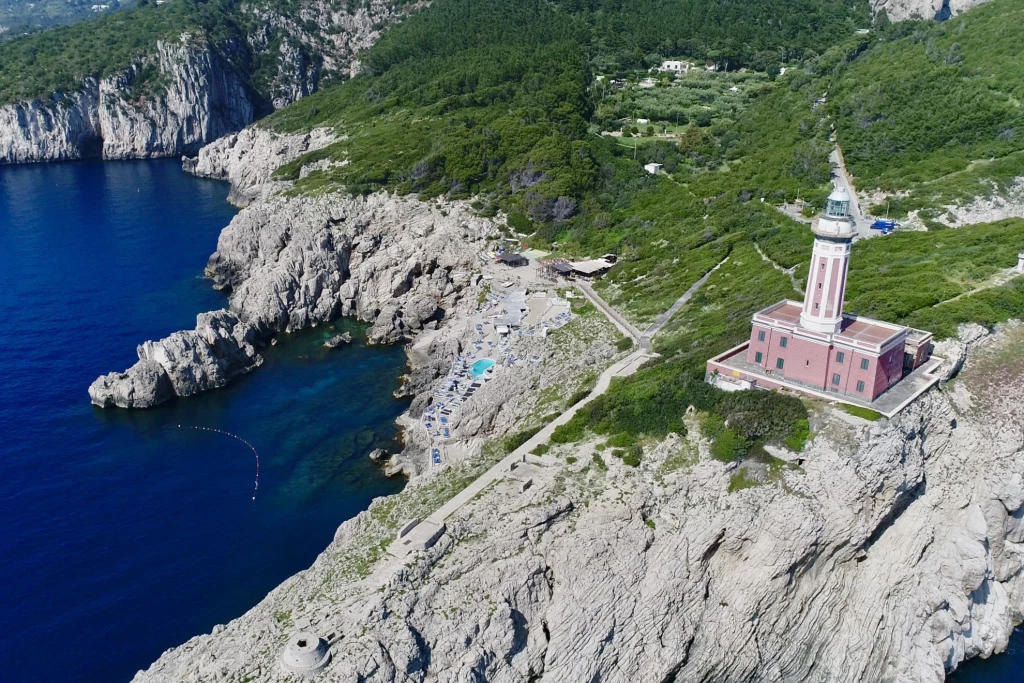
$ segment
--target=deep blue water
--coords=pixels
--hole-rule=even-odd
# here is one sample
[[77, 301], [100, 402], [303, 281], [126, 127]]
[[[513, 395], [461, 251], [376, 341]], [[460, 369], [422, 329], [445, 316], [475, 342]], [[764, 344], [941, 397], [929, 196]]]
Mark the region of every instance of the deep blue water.
[[970, 660], [962, 665], [959, 670], [955, 672], [947, 678], [948, 683], [1024, 683], [1024, 627], [1018, 627], [1011, 638], [1010, 644], [1007, 652], [992, 657], [986, 660], [978, 659]]
[[[266, 350], [264, 366], [222, 390], [145, 411], [100, 410], [90, 405], [85, 389], [97, 375], [133, 364], [136, 344], [194, 325], [196, 314], [225, 304], [200, 276], [220, 230], [235, 212], [224, 200], [228, 186], [183, 175], [177, 161], [86, 163], [0, 168], [0, 498], [0, 678], [5, 681], [125, 681], [169, 648], [242, 614], [285, 578], [309, 565], [328, 544], [337, 526], [366, 507], [373, 497], [399, 491], [402, 482], [384, 479], [365, 457], [369, 450], [395, 438], [394, 419], [406, 406], [390, 397], [406, 360], [401, 348], [368, 348], [358, 342], [330, 353], [319, 347], [328, 330], [313, 330]], [[255, 468], [253, 453], [234, 439], [206, 432], [176, 429], [177, 424], [201, 425], [237, 433], [255, 446], [261, 457], [259, 495], [251, 501]]]

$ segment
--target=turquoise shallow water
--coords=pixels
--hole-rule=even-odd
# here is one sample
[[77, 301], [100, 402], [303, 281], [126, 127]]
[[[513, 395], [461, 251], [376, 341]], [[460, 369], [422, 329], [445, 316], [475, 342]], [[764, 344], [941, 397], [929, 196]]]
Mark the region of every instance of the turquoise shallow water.
[[495, 365], [495, 361], [492, 359], [479, 359], [473, 363], [470, 369], [472, 376], [476, 378], [481, 376], [489, 369]]
[[[266, 351], [264, 366], [225, 389], [146, 411], [103, 411], [90, 406], [85, 388], [97, 375], [132, 364], [137, 343], [193, 326], [196, 313], [221, 307], [225, 300], [201, 278], [202, 268], [234, 211], [224, 200], [228, 186], [183, 175], [177, 161], [64, 164], [0, 168], [0, 448], [0, 677], [4, 681], [125, 681], [172, 646], [242, 614], [285, 578], [308, 566], [329, 543], [338, 524], [365, 509], [372, 497], [400, 491], [402, 481], [384, 479], [365, 456], [374, 447], [389, 444], [396, 434], [393, 421], [406, 405], [390, 397], [406, 360], [401, 348], [367, 348], [360, 331], [346, 322], [357, 342], [334, 351], [321, 349], [327, 328], [300, 334]], [[251, 501], [255, 469], [254, 454], [243, 444], [215, 433], [175, 428], [179, 424], [206, 426], [236, 433], [257, 448], [261, 463], [258, 497]]]

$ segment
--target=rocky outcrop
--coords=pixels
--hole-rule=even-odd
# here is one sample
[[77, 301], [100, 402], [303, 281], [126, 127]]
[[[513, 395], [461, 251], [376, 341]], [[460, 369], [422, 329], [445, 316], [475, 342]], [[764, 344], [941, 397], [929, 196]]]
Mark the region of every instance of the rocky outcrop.
[[352, 338], [350, 332], [346, 332], [342, 334], [333, 336], [324, 342], [323, 347], [330, 349], [335, 349], [342, 345], [351, 343]]
[[95, 380], [88, 390], [92, 402], [102, 408], [118, 407], [125, 408], [150, 408], [171, 399], [174, 395], [174, 390], [165, 369], [157, 362], [147, 359], [140, 359], [137, 363], [123, 373], [110, 373]]
[[97, 379], [88, 389], [93, 403], [101, 407], [149, 408], [175, 396], [184, 397], [224, 386], [233, 378], [260, 365], [263, 361], [253, 345], [257, 338], [256, 330], [228, 311], [223, 310], [197, 315], [196, 329], [175, 333], [157, 342], [147, 341], [136, 350], [140, 361], [123, 373], [111, 373]]
[[884, 10], [891, 21], [901, 21], [911, 19], [931, 19], [946, 20], [987, 2], [989, 0], [871, 0], [871, 8], [876, 14]]
[[357, 55], [374, 44], [388, 27], [429, 3], [424, 1], [371, 0], [355, 4], [343, 0], [304, 0], [296, 12], [282, 12], [280, 7], [254, 5], [247, 9], [256, 16], [258, 28], [247, 38], [253, 52], [266, 54], [271, 50], [276, 50], [276, 72], [269, 86], [267, 95], [274, 108], [280, 108], [318, 90], [322, 82], [339, 82], [358, 72]]
[[198, 176], [229, 181], [231, 185], [229, 201], [237, 206], [244, 206], [261, 197], [266, 198], [286, 184], [273, 182], [274, 171], [304, 154], [325, 147], [338, 139], [332, 132], [325, 129], [318, 129], [302, 134], [279, 134], [258, 126], [251, 126], [235, 134], [228, 135], [200, 149], [196, 157], [183, 157], [183, 170]]
[[[345, 315], [373, 323], [367, 338], [373, 343], [391, 343], [401, 340], [460, 303], [467, 275], [492, 228], [491, 220], [476, 217], [464, 202], [421, 202], [416, 199], [379, 193], [360, 198], [337, 194], [316, 198], [278, 196], [255, 202], [240, 212], [220, 234], [217, 250], [210, 258], [205, 272], [215, 287], [229, 293], [229, 311], [201, 315], [195, 331], [181, 332], [156, 343], [148, 342], [139, 347], [139, 359], [157, 361], [165, 370], [178, 397], [225, 385], [233, 376], [253, 368], [261, 361], [253, 346], [282, 333], [312, 327]], [[89, 390], [94, 403], [101, 406], [148, 407], [140, 402], [119, 400], [139, 378], [138, 371], [101, 377]]]
[[225, 679], [287, 680], [278, 660], [290, 634], [304, 629], [332, 637], [332, 661], [319, 676], [323, 681], [698, 681], [937, 681], [965, 658], [1004, 650], [1014, 622], [1024, 619], [1024, 394], [1018, 373], [991, 383], [993, 365], [1024, 344], [1020, 330], [1012, 340], [998, 334], [969, 359], [952, 393], [932, 391], [892, 421], [866, 422], [824, 410], [814, 420], [816, 434], [798, 467], [775, 467], [771, 483], [745, 488], [732, 485], [731, 467], [711, 459], [694, 415], [686, 418], [689, 434], [646, 447], [639, 467], [631, 467], [589, 444], [557, 446], [529, 464], [530, 487], [513, 471], [449, 518], [445, 535], [430, 549], [365, 567], [368, 549], [393, 536], [411, 512], [434, 509], [443, 499], [432, 498], [467, 475], [459, 468], [418, 479], [399, 497], [381, 501], [340, 528], [333, 543], [308, 570], [290, 579], [243, 617], [165, 653], [136, 683]]
[[[256, 118], [318, 90], [322, 82], [339, 82], [350, 75], [356, 54], [376, 42], [386, 28], [423, 4], [373, 0], [354, 8], [339, 0], [302, 0], [287, 13], [255, 3], [244, 3], [240, 11], [249, 13], [253, 32], [216, 43], [200, 32], [183, 33], [178, 40], [158, 41], [152, 51], [104, 79], [87, 78], [77, 92], [60, 92], [48, 97], [0, 106], [0, 164], [92, 158], [119, 159], [195, 155], [202, 146], [248, 125]], [[258, 58], [261, 78], [270, 71], [269, 82], [251, 82]]]

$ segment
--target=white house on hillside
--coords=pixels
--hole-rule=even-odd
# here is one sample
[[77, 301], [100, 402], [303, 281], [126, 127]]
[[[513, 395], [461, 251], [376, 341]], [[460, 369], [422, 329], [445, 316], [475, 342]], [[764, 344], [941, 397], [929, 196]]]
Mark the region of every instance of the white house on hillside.
[[691, 65], [688, 61], [676, 60], [667, 60], [662, 62], [662, 63], [658, 69], [661, 72], [669, 72], [685, 74], [689, 71]]

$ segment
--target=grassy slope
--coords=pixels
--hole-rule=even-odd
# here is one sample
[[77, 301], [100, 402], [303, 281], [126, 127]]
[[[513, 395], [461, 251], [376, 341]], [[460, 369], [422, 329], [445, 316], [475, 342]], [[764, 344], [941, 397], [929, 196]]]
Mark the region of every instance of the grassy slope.
[[897, 27], [894, 34], [906, 36], [875, 47], [845, 69], [831, 82], [830, 104], [846, 159], [862, 188], [877, 187], [887, 191], [912, 191], [909, 197], [892, 205], [894, 213], [925, 208], [924, 218], [934, 217], [940, 205], [1002, 190], [1011, 179], [1024, 173], [1024, 48], [1019, 31], [1024, 22], [1024, 0], [997, 0], [944, 23]]

